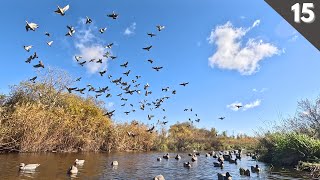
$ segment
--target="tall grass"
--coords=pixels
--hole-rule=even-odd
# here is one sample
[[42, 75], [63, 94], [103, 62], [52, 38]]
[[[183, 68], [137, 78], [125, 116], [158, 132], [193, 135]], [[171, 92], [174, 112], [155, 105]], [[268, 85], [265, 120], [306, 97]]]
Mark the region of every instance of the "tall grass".
[[278, 165], [293, 166], [297, 165], [299, 161], [312, 162], [319, 162], [320, 152], [320, 140], [309, 136], [304, 134], [292, 132], [293, 133], [274, 133], [268, 134], [264, 137], [260, 139], [260, 148], [262, 156], [260, 160]]
[[50, 69], [39, 76], [37, 83], [26, 82], [22, 82], [18, 85], [12, 87], [10, 94], [4, 96], [0, 96], [0, 152], [18, 152], [71, 151], [140, 151], [159, 150], [163, 151], [172, 150], [184, 151], [197, 149], [198, 150], [220, 150], [232, 148], [240, 148], [251, 147], [256, 143], [254, 138], [246, 137], [235, 138], [226, 136], [226, 132], [219, 136], [214, 128], [210, 130], [197, 128], [189, 123], [178, 123], [171, 126], [167, 131], [164, 126], [159, 126], [151, 133], [146, 130], [150, 128], [147, 124], [134, 122], [120, 123], [115, 122], [103, 115], [108, 111], [104, 107], [104, 103], [99, 101], [89, 96], [83, 97], [66, 92], [66, 87], [70, 87], [72, 83], [66, 73]]

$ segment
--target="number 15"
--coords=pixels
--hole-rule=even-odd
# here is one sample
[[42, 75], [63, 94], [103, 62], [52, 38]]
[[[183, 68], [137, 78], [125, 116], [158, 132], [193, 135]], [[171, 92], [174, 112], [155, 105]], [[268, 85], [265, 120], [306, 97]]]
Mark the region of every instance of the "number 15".
[[[305, 23], [307, 23], [309, 24], [314, 22], [315, 18], [315, 14], [311, 9], [315, 8], [313, 3], [302, 3], [302, 11], [299, 3], [295, 3], [291, 8], [291, 12], [292, 10], [294, 13], [294, 22], [299, 23], [301, 23], [300, 19], [301, 20]], [[302, 12], [303, 16], [301, 18], [301, 14]], [[308, 15], [308, 17], [305, 16]]]

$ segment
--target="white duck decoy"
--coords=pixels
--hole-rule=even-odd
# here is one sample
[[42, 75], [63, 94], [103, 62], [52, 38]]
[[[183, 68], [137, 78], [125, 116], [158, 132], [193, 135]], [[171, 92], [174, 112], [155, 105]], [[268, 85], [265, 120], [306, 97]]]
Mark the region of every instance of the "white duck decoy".
[[46, 43], [48, 44], [47, 45], [51, 47], [51, 46], [53, 42], [54, 41], [50, 41]]
[[66, 173], [71, 174], [77, 174], [78, 172], [78, 168], [74, 165], [72, 165], [68, 170], [68, 172]]
[[29, 52], [30, 50], [33, 46], [31, 45], [27, 45], [29, 46], [23, 46], [26, 51]]
[[26, 27], [25, 25], [26, 31], [32, 30], [33, 31], [35, 31], [39, 26], [37, 24], [32, 22], [30, 24], [27, 20], [26, 22]]
[[61, 15], [64, 16], [66, 11], [68, 10], [70, 6], [68, 5], [64, 6], [66, 7], [60, 8], [58, 5], [58, 9], [55, 11], [56, 13]]
[[76, 159], [75, 162], [76, 165], [83, 165], [85, 161], [86, 160], [80, 160]]
[[19, 170], [22, 171], [30, 171], [34, 170], [39, 166], [41, 165], [39, 164], [27, 164], [27, 165], [23, 163], [20, 163]]

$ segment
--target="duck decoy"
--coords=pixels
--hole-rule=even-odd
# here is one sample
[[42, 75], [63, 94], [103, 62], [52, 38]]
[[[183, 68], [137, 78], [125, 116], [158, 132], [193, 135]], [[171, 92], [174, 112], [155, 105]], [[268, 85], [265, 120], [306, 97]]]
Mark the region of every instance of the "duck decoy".
[[251, 172], [254, 173], [259, 173], [261, 170], [258, 165], [254, 166], [251, 166]]
[[157, 175], [157, 176], [152, 179], [154, 180], [165, 180], [164, 176], [162, 175]]
[[236, 164], [237, 166], [237, 159], [233, 160], [234, 159], [229, 159], [229, 163], [232, 164]]
[[163, 156], [164, 159], [169, 159], [170, 157], [168, 153], [164, 155]]
[[191, 159], [193, 163], [194, 162], [197, 161], [197, 156], [194, 155]]
[[180, 160], [181, 158], [181, 157], [178, 153], [175, 158], [176, 160]]
[[119, 165], [118, 161], [114, 161], [110, 164], [113, 166], [118, 166]]
[[68, 169], [67, 173], [70, 174], [77, 174], [78, 172], [78, 168], [74, 165], [73, 165]]
[[214, 162], [213, 165], [214, 163], [214, 167], [219, 167], [223, 168], [224, 165], [223, 162]]
[[86, 160], [80, 160], [76, 159], [75, 162], [76, 165], [83, 165], [85, 161]]
[[219, 174], [217, 174], [218, 176], [218, 180], [232, 180], [232, 177], [229, 172], [226, 172], [226, 174], [217, 173]]
[[191, 168], [191, 163], [189, 162], [185, 162], [184, 165], [184, 167]]
[[19, 168], [20, 171], [33, 171], [39, 166], [41, 165], [39, 164], [28, 164], [20, 163]]

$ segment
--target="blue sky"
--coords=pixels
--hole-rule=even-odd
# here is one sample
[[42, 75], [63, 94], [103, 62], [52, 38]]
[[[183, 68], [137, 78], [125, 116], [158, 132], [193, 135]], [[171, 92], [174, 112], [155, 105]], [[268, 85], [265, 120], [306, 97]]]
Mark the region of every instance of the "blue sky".
[[[14, 85], [35, 75], [35, 71], [30, 64], [23, 63], [30, 54], [23, 49], [23, 45], [33, 45], [31, 52], [36, 51], [47, 66], [58, 67], [68, 71], [74, 78], [83, 77], [82, 81], [75, 85], [82, 87], [89, 83], [98, 87], [109, 85], [114, 97], [109, 99], [103, 98], [107, 106], [113, 104], [112, 109], [116, 109], [115, 120], [121, 122], [135, 119], [152, 124], [165, 115], [168, 117], [168, 126], [178, 121], [182, 122], [194, 117], [194, 113], [198, 114], [201, 121], [195, 126], [208, 128], [215, 127], [220, 131], [227, 130], [229, 134], [242, 132], [252, 135], [256, 127], [264, 127], [266, 122], [279, 120], [281, 116], [286, 117], [294, 114], [298, 100], [305, 98], [315, 98], [320, 92], [318, 82], [320, 62], [319, 51], [314, 47], [287, 23], [270, 7], [262, 0], [245, 0], [241, 1], [233, 0], [222, 1], [204, 0], [173, 1], [163, 0], [150, 1], [144, 0], [135, 1], [115, 0], [70, 1], [66, 0], [46, 1], [28, 0], [30, 1], [3, 0], [0, 4], [4, 7], [1, 12], [3, 26], [0, 31], [2, 56], [0, 76], [0, 92], [7, 93], [10, 85]], [[128, 107], [122, 108], [120, 99], [115, 94], [120, 93], [119, 89], [110, 83], [106, 77], [101, 78], [94, 67], [82, 68], [74, 62], [74, 55], [97, 56], [106, 51], [103, 47], [112, 42], [115, 44], [111, 51], [119, 58], [114, 61], [109, 61], [103, 65], [114, 78], [131, 68], [132, 74], [127, 80], [133, 79], [133, 75], [141, 75], [140, 84], [150, 83], [153, 93], [148, 99], [153, 100], [168, 94], [161, 92], [162, 87], [170, 87], [177, 90], [177, 94], [162, 106], [168, 111], [143, 112], [138, 110], [137, 103], [145, 97], [136, 95], [128, 98], [131, 103], [135, 104], [137, 112], [126, 116], [122, 112], [132, 109]], [[25, 32], [25, 20], [39, 24], [39, 28], [34, 32]], [[63, 6], [70, 4], [70, 8], [63, 17], [54, 13], [58, 5]], [[77, 32], [72, 38], [63, 36], [67, 31], [66, 25], [75, 26]], [[146, 60], [152, 58], [155, 66], [165, 67], [159, 72], [155, 72]], [[236, 112], [229, 105], [233, 103], [241, 103], [245, 107]], [[88, 16], [94, 21], [91, 25], [83, 25], [80, 20]], [[119, 13], [119, 17], [116, 21], [107, 17], [113, 11]], [[163, 31], [157, 32], [155, 26], [159, 24], [166, 26]], [[130, 62], [127, 70], [118, 66], [126, 61]], [[154, 45], [150, 52], [146, 52], [141, 49], [149, 45]], [[153, 114], [157, 117], [151, 121], [147, 121], [147, 114]], [[154, 32], [158, 36], [151, 38], [147, 36], [146, 32]], [[182, 82], [191, 82], [186, 88], [177, 85]], [[97, 29], [107, 27], [107, 31], [102, 35]], [[47, 46], [46, 42], [53, 40], [52, 48]], [[53, 35], [49, 38], [43, 34], [47, 31]], [[182, 111], [192, 107], [193, 113]], [[224, 121], [217, 120], [221, 116], [227, 117]], [[228, 54], [229, 50], [234, 53]]]

